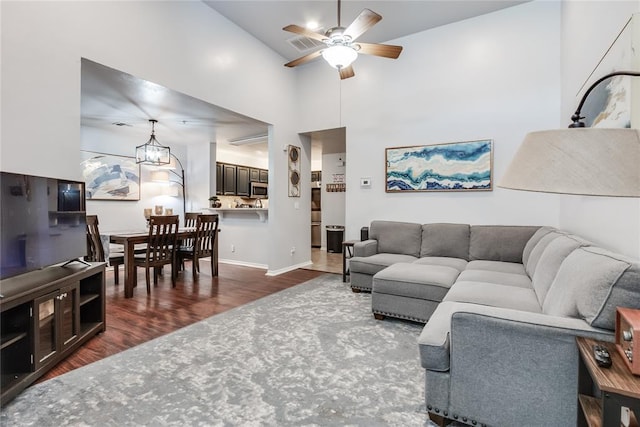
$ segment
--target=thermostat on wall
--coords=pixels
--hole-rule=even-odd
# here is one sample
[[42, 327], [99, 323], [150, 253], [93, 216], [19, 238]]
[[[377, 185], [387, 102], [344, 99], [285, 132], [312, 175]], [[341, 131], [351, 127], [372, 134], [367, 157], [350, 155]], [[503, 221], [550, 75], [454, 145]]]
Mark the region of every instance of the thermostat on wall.
[[371, 178], [367, 177], [365, 178], [361, 178], [360, 182], [360, 186], [363, 188], [367, 188], [371, 187]]

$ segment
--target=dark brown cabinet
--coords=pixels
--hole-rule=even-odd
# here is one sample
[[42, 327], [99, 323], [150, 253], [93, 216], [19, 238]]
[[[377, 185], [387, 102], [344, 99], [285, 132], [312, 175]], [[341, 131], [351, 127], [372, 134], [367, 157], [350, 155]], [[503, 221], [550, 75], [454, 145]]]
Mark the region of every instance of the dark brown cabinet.
[[236, 195], [248, 197], [250, 194], [250, 170], [248, 167], [240, 166], [236, 166]]
[[34, 300], [34, 327], [35, 351], [34, 364], [36, 370], [47, 364], [49, 359], [61, 353], [78, 339], [79, 333], [79, 307], [78, 303], [79, 283], [77, 283], [57, 290]]
[[259, 172], [259, 182], [264, 183], [268, 183], [268, 170], [262, 169], [260, 169]]
[[83, 265], [55, 266], [0, 281], [0, 293], [4, 296], [0, 301], [0, 326], [1, 330], [0, 349], [1, 388], [0, 403], [5, 404], [68, 355], [93, 336], [105, 330], [105, 290], [104, 285], [105, 263], [92, 263], [89, 267]]
[[227, 164], [223, 164], [223, 195], [236, 195], [236, 165]]
[[268, 170], [233, 164], [216, 162], [216, 195], [229, 195], [245, 197], [250, 197], [250, 183], [255, 182], [268, 183]]
[[249, 170], [249, 174], [250, 182], [259, 182], [260, 178], [260, 170], [255, 168], [250, 168]]
[[224, 179], [223, 164], [219, 163], [216, 163], [216, 195], [223, 195], [224, 193], [224, 189], [223, 185]]

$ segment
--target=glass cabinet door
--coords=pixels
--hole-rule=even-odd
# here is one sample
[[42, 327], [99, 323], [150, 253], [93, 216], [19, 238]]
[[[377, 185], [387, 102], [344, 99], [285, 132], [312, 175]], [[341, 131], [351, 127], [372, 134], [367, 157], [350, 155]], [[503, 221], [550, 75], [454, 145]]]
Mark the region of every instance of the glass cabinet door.
[[60, 316], [60, 324], [59, 328], [60, 332], [60, 341], [61, 349], [72, 343], [77, 339], [79, 331], [79, 304], [77, 303], [78, 293], [78, 286], [72, 286], [62, 290], [59, 296]]
[[79, 328], [79, 285], [76, 284], [46, 295], [35, 300], [34, 307], [35, 343], [34, 368], [37, 369], [44, 365], [55, 354], [74, 342], [78, 338]]
[[56, 318], [56, 303], [59, 292], [56, 292], [42, 297], [35, 300], [34, 308], [35, 338], [35, 352], [34, 359], [35, 369], [37, 369], [49, 358], [56, 353], [57, 349]]

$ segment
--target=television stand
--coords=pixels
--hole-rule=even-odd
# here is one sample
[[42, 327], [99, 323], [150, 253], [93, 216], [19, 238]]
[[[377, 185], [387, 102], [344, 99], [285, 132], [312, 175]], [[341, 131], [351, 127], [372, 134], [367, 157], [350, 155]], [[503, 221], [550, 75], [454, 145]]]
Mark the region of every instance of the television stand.
[[81, 264], [71, 264], [65, 267], [58, 265], [0, 280], [0, 293], [3, 297], [0, 301], [0, 367], [0, 406], [5, 404], [94, 336], [105, 331], [105, 263], [86, 263]]

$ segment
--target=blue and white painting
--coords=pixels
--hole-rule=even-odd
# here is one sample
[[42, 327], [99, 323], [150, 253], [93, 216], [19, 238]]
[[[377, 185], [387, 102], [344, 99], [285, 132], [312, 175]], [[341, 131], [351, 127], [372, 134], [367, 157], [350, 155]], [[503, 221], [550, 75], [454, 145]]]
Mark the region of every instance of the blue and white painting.
[[82, 152], [83, 160], [81, 164], [86, 190], [86, 198], [89, 200], [140, 200], [140, 167], [136, 162], [135, 158], [100, 153]]
[[415, 191], [463, 191], [467, 190], [484, 191], [492, 191], [492, 139], [422, 146], [386, 148], [386, 192]]

